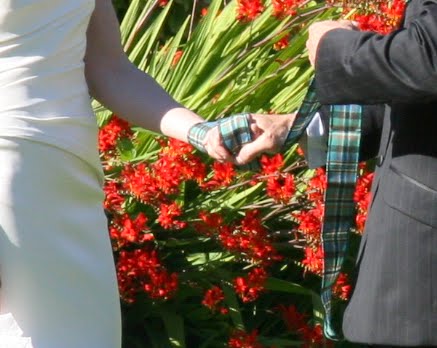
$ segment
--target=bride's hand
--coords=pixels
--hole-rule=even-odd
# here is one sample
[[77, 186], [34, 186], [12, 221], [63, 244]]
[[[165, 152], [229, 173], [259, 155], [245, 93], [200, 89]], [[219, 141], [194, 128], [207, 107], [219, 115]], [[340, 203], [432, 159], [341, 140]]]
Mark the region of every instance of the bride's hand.
[[223, 140], [217, 125], [209, 130], [206, 134], [203, 145], [207, 154], [214, 159], [221, 163], [226, 162], [234, 162], [234, 158], [231, 154], [226, 148], [223, 142]]

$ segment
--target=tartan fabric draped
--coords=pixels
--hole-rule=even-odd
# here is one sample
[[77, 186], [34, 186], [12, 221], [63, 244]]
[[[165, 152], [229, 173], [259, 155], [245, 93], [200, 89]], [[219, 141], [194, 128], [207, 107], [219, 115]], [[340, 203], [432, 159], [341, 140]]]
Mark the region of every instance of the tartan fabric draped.
[[[324, 255], [324, 270], [322, 278], [321, 297], [325, 311], [324, 326], [324, 333], [326, 337], [335, 340], [340, 340], [342, 336], [338, 329], [334, 327], [333, 319], [332, 288], [335, 284], [343, 265], [349, 242], [349, 234], [355, 213], [355, 205], [353, 199], [358, 171], [359, 151], [361, 135], [361, 125], [362, 107], [358, 105], [330, 105], [330, 119], [327, 158], [326, 164], [327, 186], [325, 194], [324, 221], [323, 219], [321, 236]], [[295, 122], [286, 140], [285, 147], [292, 145], [298, 140], [321, 105], [316, 99], [314, 79], [310, 84], [308, 91], [298, 111]]]
[[362, 108], [358, 105], [332, 105], [330, 109], [330, 123], [326, 169], [327, 181], [327, 188], [325, 194], [325, 206], [324, 219], [322, 227], [322, 242], [324, 254], [324, 271], [322, 279], [322, 289], [321, 296], [325, 311], [324, 333], [326, 337], [335, 340], [341, 339], [341, 335], [334, 327], [332, 320], [332, 289], [340, 273], [348, 247], [349, 235], [355, 213], [355, 205], [353, 199], [358, 172], [359, 150], [361, 134], [361, 122]]
[[[355, 212], [353, 197], [358, 171], [359, 150], [361, 134], [361, 122], [362, 108], [358, 105], [331, 105], [330, 110], [330, 118], [328, 146], [326, 168], [328, 185], [325, 194], [325, 209], [321, 236], [324, 255], [324, 272], [322, 278], [321, 296], [325, 311], [324, 326], [324, 335], [333, 340], [338, 340], [342, 338], [340, 331], [334, 327], [333, 316], [332, 289], [336, 282], [342, 268], [348, 247], [349, 234]], [[206, 122], [195, 125], [189, 130], [189, 140], [195, 147], [204, 152], [203, 140], [208, 130], [218, 125], [225, 145], [235, 155], [242, 145], [252, 140], [250, 128], [248, 122], [248, 114], [239, 114], [214, 122]], [[310, 84], [308, 91], [298, 111], [293, 125], [285, 141], [284, 149], [296, 143], [303, 133], [313, 117], [321, 106], [316, 97], [314, 79]], [[243, 169], [258, 169], [258, 162], [253, 162]]]

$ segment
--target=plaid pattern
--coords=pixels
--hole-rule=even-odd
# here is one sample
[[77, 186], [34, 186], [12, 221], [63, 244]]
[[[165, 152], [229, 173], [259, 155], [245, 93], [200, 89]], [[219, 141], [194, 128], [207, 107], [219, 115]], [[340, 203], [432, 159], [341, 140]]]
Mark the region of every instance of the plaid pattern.
[[328, 185], [325, 194], [325, 210], [322, 231], [322, 242], [324, 253], [324, 271], [322, 281], [322, 302], [325, 308], [325, 319], [324, 332], [326, 337], [337, 341], [341, 337], [334, 328], [332, 321], [332, 288], [337, 279], [342, 267], [348, 247], [349, 234], [355, 212], [355, 205], [353, 199], [358, 170], [359, 152], [361, 133], [361, 122], [362, 108], [358, 105], [332, 105], [330, 109], [330, 119], [327, 161], [326, 168]]
[[194, 125], [189, 129], [188, 134], [188, 142], [200, 151], [206, 153], [206, 150], [203, 143], [206, 135], [208, 131], [216, 126], [217, 126], [218, 122], [217, 121], [213, 121], [211, 122], [204, 122], [198, 123]]
[[296, 143], [302, 135], [305, 130], [309, 124], [315, 114], [321, 107], [320, 103], [317, 101], [315, 93], [315, 82], [313, 79], [310, 83], [307, 93], [296, 115], [293, 125], [288, 134], [283, 146], [283, 150], [285, 150]]
[[[216, 126], [218, 126], [225, 147], [234, 155], [238, 153], [243, 145], [252, 141], [252, 135], [249, 124], [249, 113], [244, 113], [242, 114], [238, 114], [216, 121], [198, 123], [191, 127], [188, 133], [188, 142], [199, 150], [205, 153], [207, 152], [203, 144], [206, 135], [209, 130]], [[259, 169], [258, 161], [255, 161], [239, 167], [242, 169], [255, 171]]]
[[[336, 281], [343, 265], [348, 246], [349, 234], [355, 212], [355, 207], [353, 199], [358, 170], [359, 150], [361, 134], [361, 122], [362, 108], [358, 105], [331, 105], [330, 110], [330, 121], [326, 169], [327, 175], [327, 188], [325, 194], [325, 201], [324, 218], [321, 236], [324, 253], [324, 272], [322, 278], [321, 296], [325, 311], [324, 330], [325, 336], [333, 340], [338, 340], [342, 338], [340, 334], [333, 324], [332, 288]], [[316, 99], [314, 79], [310, 84], [306, 95], [296, 116], [295, 122], [287, 137], [285, 146], [292, 145], [298, 140], [321, 105]]]
[[[330, 119], [327, 161], [327, 189], [325, 193], [325, 209], [322, 230], [322, 242], [324, 253], [324, 269], [321, 296], [325, 310], [324, 335], [333, 340], [341, 340], [341, 335], [333, 324], [332, 288], [338, 277], [342, 267], [348, 247], [349, 232], [352, 225], [355, 208], [353, 198], [358, 170], [359, 149], [361, 134], [361, 122], [362, 108], [358, 105], [331, 105], [330, 110]], [[238, 152], [242, 145], [251, 141], [251, 134], [247, 114], [240, 114], [218, 121], [218, 125], [226, 147], [234, 154]], [[295, 121], [285, 141], [284, 148], [296, 143], [321, 105], [317, 100], [315, 92], [315, 84], [313, 80], [309, 86], [308, 91], [297, 113]], [[191, 143], [202, 151], [200, 146], [207, 131], [217, 125], [216, 121], [195, 125], [190, 131], [189, 138]], [[254, 168], [259, 165], [252, 163], [250, 167]]]

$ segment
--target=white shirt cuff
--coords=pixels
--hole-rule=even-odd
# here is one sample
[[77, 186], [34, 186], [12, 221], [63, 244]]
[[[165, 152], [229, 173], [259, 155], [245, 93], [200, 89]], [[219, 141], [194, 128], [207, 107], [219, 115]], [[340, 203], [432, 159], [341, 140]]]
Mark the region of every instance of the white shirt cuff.
[[312, 169], [326, 165], [327, 147], [328, 136], [325, 131], [319, 113], [316, 113], [306, 129], [306, 131], [302, 137], [299, 142], [302, 149], [303, 150], [308, 163], [308, 167]]

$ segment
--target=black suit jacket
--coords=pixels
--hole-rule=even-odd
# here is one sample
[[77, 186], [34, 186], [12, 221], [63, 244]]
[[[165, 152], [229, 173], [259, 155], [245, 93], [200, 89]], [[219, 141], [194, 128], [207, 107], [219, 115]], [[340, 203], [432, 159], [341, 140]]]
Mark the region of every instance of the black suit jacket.
[[354, 342], [401, 346], [437, 346], [437, 0], [412, 0], [408, 6], [402, 29], [386, 36], [371, 33], [338, 29], [328, 32], [322, 39], [318, 49], [316, 63], [316, 87], [319, 100], [325, 104], [385, 104], [383, 128], [378, 152], [383, 160], [379, 162], [373, 188], [373, 199], [360, 249], [357, 263], [358, 275], [356, 286], [344, 316], [343, 329], [346, 338]]

